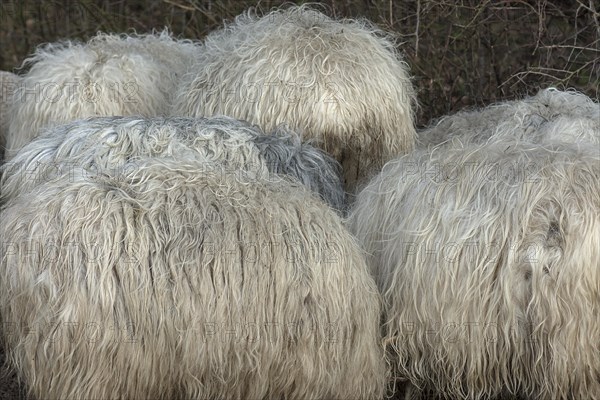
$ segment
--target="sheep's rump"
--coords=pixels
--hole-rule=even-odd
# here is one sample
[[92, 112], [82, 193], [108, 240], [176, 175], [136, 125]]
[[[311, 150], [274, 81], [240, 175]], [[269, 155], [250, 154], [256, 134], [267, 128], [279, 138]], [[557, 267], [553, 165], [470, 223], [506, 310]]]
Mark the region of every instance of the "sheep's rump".
[[12, 73], [4, 71], [0, 71], [0, 164], [3, 160], [6, 142], [6, 138], [8, 126], [7, 120], [8, 116], [8, 109], [13, 93], [16, 89], [19, 82], [19, 77]]
[[193, 158], [202, 161], [206, 170], [221, 170], [259, 179], [276, 173], [292, 176], [319, 195], [333, 208], [342, 211], [345, 207], [345, 196], [339, 164], [323, 151], [301, 141], [296, 133], [281, 125], [273, 134], [267, 134], [255, 126], [229, 117], [191, 118], [98, 117], [74, 122], [50, 128], [41, 136], [23, 148], [14, 159], [0, 169], [0, 205], [43, 182], [50, 182], [57, 176], [79, 170], [91, 179], [99, 173], [120, 174], [125, 164], [131, 166], [137, 157], [157, 157], [175, 159]]
[[359, 194], [347, 224], [369, 254], [368, 260], [384, 299], [384, 336], [396, 375], [426, 392], [431, 391], [455, 398], [478, 399], [510, 394], [536, 399], [579, 399], [600, 397], [600, 330], [596, 306], [600, 301], [600, 159], [598, 150], [569, 143], [547, 141], [543, 144], [530, 144], [510, 139], [461, 147], [435, 148], [432, 152], [420, 151], [387, 163], [380, 174]]
[[347, 191], [352, 191], [358, 181], [382, 166], [385, 161], [412, 149], [415, 138], [413, 111], [415, 96], [406, 65], [395, 48], [392, 38], [366, 20], [335, 20], [308, 6], [292, 7], [274, 11], [261, 17], [249, 11], [237, 17], [234, 22], [208, 35], [199, 58], [181, 85], [173, 109], [174, 115], [193, 116], [207, 116], [223, 114], [247, 120], [269, 130], [282, 123], [288, 123], [292, 129], [300, 129], [306, 138], [314, 138], [324, 150], [333, 155], [343, 165]]
[[442, 118], [434, 123], [430, 127], [419, 132], [418, 137], [419, 147], [426, 147], [442, 144], [447, 145], [457, 140], [463, 143], [483, 143], [491, 139], [506, 138], [536, 142], [547, 140], [560, 140], [568, 142], [584, 142], [600, 143], [600, 104], [581, 93], [570, 91], [562, 91], [552, 88], [539, 91], [537, 95], [523, 99], [496, 104], [477, 110], [462, 112]]
[[[5, 146], [5, 140], [7, 128], [7, 109], [13, 92], [15, 91], [19, 81], [19, 77], [12, 73], [4, 71], [0, 71], [0, 165], [3, 161]], [[25, 399], [25, 394], [23, 389], [11, 368], [5, 362], [4, 349], [0, 340], [0, 399], [13, 400]], [[0, 336], [3, 328], [0, 325]]]
[[166, 31], [153, 34], [128, 36], [124, 35], [99, 34], [86, 43], [71, 41], [47, 44], [39, 47], [33, 55], [24, 61], [24, 66], [30, 69], [23, 76], [10, 108], [7, 143], [7, 159], [12, 158], [18, 150], [38, 135], [40, 128], [92, 116], [132, 115], [153, 116], [167, 115], [177, 84], [197, 54], [199, 46], [187, 40], [176, 40]]
[[0, 298], [2, 322], [13, 327], [5, 341], [18, 370], [38, 398], [221, 399], [372, 399], [381, 397], [385, 388], [386, 370], [380, 345], [379, 326], [380, 309], [379, 296], [360, 249], [337, 215], [300, 184], [283, 180], [260, 181], [208, 171], [195, 160], [140, 160], [121, 175], [98, 174], [92, 182], [81, 174], [66, 175], [51, 184], [42, 184], [21, 195], [0, 213], [0, 242], [3, 246], [0, 269]]

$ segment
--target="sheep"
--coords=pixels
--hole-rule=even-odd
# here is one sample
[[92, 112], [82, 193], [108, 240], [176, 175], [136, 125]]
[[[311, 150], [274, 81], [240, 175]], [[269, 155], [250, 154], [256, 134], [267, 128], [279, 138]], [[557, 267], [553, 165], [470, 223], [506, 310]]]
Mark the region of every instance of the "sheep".
[[197, 44], [188, 40], [175, 40], [167, 30], [162, 32], [142, 35], [121, 35], [100, 33], [85, 43], [69, 41], [47, 44], [39, 47], [33, 55], [24, 61], [23, 68], [29, 67], [29, 71], [22, 76], [21, 84], [15, 95], [10, 108], [7, 144], [8, 151], [7, 159], [12, 158], [19, 149], [38, 135], [40, 128], [87, 117], [121, 115], [164, 116], [168, 114], [172, 97], [178, 82], [196, 56], [199, 48]]
[[76, 121], [51, 128], [36, 140], [23, 148], [15, 158], [0, 169], [0, 205], [43, 181], [51, 181], [60, 171], [83, 167], [90, 178], [106, 169], [120, 171], [123, 165], [137, 157], [194, 157], [204, 159], [207, 170], [216, 163], [224, 165], [226, 169], [260, 178], [272, 174], [284, 174], [294, 177], [316, 193], [333, 208], [342, 213], [345, 209], [345, 195], [341, 174], [341, 166], [329, 155], [307, 143], [303, 143], [297, 134], [283, 125], [269, 135], [246, 122], [227, 117], [199, 118], [183, 118], [99, 117]]
[[204, 40], [202, 51], [189, 73], [184, 76], [172, 109], [172, 115], [189, 116], [207, 116], [223, 114], [247, 120], [269, 130], [282, 123], [288, 123], [292, 129], [301, 130], [306, 138], [315, 139], [323, 149], [334, 156], [343, 166], [346, 191], [352, 193], [357, 185], [386, 161], [413, 148], [415, 137], [413, 109], [416, 101], [407, 66], [396, 49], [391, 37], [366, 20], [335, 20], [305, 5], [277, 9], [261, 17], [251, 10], [235, 18], [234, 22], [208, 35]]
[[283, 179], [256, 180], [207, 170], [197, 159], [181, 157], [176, 160], [140, 157], [134, 165], [125, 165], [122, 174], [101, 173], [92, 181], [82, 173], [66, 174], [54, 182], [42, 184], [21, 195], [0, 212], [0, 242], [3, 246], [0, 268], [0, 301], [2, 322], [13, 327], [6, 340], [10, 358], [37, 398], [84, 399], [156, 399], [175, 398], [198, 399], [374, 399], [383, 397], [387, 373], [379, 333], [380, 298], [360, 248], [334, 212], [297, 182]]
[[367, 260], [384, 299], [383, 336], [397, 379], [409, 382], [425, 397], [429, 391], [456, 399], [485, 399], [501, 395], [522, 396], [533, 399], [567, 399], [600, 398], [600, 329], [596, 307], [600, 299], [600, 150], [596, 147], [549, 140], [541, 144], [499, 139], [486, 143], [423, 149], [389, 162], [358, 196], [346, 224], [369, 255]]
[[[6, 121], [7, 117], [7, 107], [11, 97], [19, 82], [19, 77], [15, 74], [5, 71], [0, 71], [0, 163], [2, 163], [4, 152], [6, 131], [7, 127]], [[0, 340], [0, 398], [10, 400], [15, 399], [25, 399], [23, 389], [13, 371], [5, 364], [4, 349]], [[2, 329], [0, 326], [0, 335]]]
[[561, 91], [554, 88], [539, 90], [538, 95], [520, 100], [510, 101], [489, 106], [480, 110], [461, 112], [451, 116], [444, 117], [418, 133], [419, 148], [440, 145], [450, 145], [452, 141], [482, 143], [493, 137], [506, 136], [519, 140], [526, 139], [537, 143], [541, 141], [559, 139], [570, 142], [577, 142], [582, 139], [600, 144], [600, 104], [581, 93], [573, 91]]
[[568, 116], [570, 115], [559, 116], [550, 122], [544, 124], [539, 128], [538, 141], [547, 139], [564, 141], [574, 143], [579, 143], [584, 146], [596, 145], [600, 144], [600, 103], [598, 106], [598, 115], [594, 118], [587, 118]]
[[4, 71], [0, 71], [0, 164], [4, 157], [4, 153], [7, 131], [8, 127], [7, 120], [8, 109], [12, 96], [12, 94], [15, 90], [19, 82], [19, 77], [12, 73]]
[[253, 139], [254, 143], [258, 148], [261, 155], [269, 167], [270, 172], [294, 177], [314, 192], [320, 194], [321, 198], [329, 204], [333, 209], [342, 213], [346, 213], [346, 195], [342, 180], [342, 166], [327, 153], [307, 143], [302, 142], [300, 136], [289, 130], [288, 126], [279, 126], [272, 135], [255, 135]]

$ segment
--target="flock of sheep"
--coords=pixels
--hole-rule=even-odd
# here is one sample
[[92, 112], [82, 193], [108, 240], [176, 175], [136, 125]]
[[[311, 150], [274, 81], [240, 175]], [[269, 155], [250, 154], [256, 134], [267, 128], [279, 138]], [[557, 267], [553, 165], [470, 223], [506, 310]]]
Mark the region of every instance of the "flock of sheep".
[[415, 94], [407, 68], [389, 36], [365, 20], [335, 20], [311, 8], [293, 6], [258, 16], [250, 10], [200, 42], [177, 39], [166, 31], [144, 35], [99, 34], [86, 43], [71, 41], [42, 45], [24, 64], [24, 74], [1, 73], [2, 96], [0, 135], [5, 152], [0, 181], [0, 332], [9, 363], [33, 399], [339, 399], [428, 398], [431, 394], [450, 399], [526, 398], [539, 399], [600, 399], [600, 105], [580, 93], [547, 89], [532, 97], [446, 117], [418, 133], [414, 126]]

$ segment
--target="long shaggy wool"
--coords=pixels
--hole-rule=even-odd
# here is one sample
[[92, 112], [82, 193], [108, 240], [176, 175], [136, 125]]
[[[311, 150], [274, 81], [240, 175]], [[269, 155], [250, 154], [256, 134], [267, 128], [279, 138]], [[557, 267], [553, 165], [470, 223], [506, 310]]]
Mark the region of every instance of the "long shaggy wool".
[[[0, 163], [2, 163], [4, 154], [5, 144], [5, 140], [7, 129], [7, 109], [11, 98], [19, 83], [19, 77], [12, 73], [4, 71], [0, 71]], [[0, 339], [0, 398], [8, 400], [24, 400], [26, 399], [23, 387], [18, 380], [10, 366], [5, 363], [4, 349]], [[2, 331], [4, 327], [0, 326], [0, 338], [3, 333]]]
[[600, 104], [581, 93], [573, 91], [562, 91], [552, 88], [539, 91], [536, 96], [492, 105], [479, 110], [464, 112], [442, 118], [418, 134], [419, 147], [427, 147], [442, 144], [451, 145], [452, 141], [482, 143], [488, 140], [504, 137], [531, 141], [537, 143], [546, 140], [560, 140], [570, 142], [584, 142], [600, 143]]
[[7, 159], [11, 159], [19, 149], [38, 135], [40, 128], [92, 116], [132, 115], [151, 116], [167, 115], [177, 84], [198, 53], [199, 47], [191, 41], [174, 39], [168, 31], [153, 34], [126, 36], [100, 33], [85, 43], [70, 41], [49, 44], [39, 47], [34, 54], [25, 61], [23, 66], [30, 69], [25, 75], [11, 105], [7, 143], [8, 150]]
[[340, 211], [346, 211], [346, 194], [344, 190], [341, 165], [327, 153], [307, 143], [303, 143], [299, 136], [284, 126], [279, 126], [272, 135], [255, 135], [253, 139], [254, 143], [258, 148], [262, 158], [266, 162], [270, 172], [290, 176], [296, 178], [312, 191], [316, 193], [334, 209]]
[[297, 134], [283, 126], [271, 134], [267, 134], [254, 125], [228, 117], [192, 118], [98, 117], [74, 122], [49, 129], [45, 134], [23, 148], [15, 158], [0, 169], [0, 204], [43, 182], [49, 182], [64, 173], [73, 173], [78, 169], [91, 179], [99, 173], [121, 173], [125, 164], [141, 157], [156, 157], [176, 159], [197, 159], [203, 162], [206, 170], [218, 169], [258, 179], [277, 174], [283, 174], [293, 177], [315, 192], [334, 209], [342, 212], [345, 208], [345, 194], [342, 182], [341, 167], [331, 156], [307, 143], [303, 143]]
[[193, 116], [229, 115], [255, 123], [268, 131], [282, 123], [288, 123], [292, 129], [300, 129], [307, 139], [315, 139], [323, 149], [334, 156], [343, 166], [347, 190], [351, 191], [359, 180], [382, 166], [384, 162], [413, 148], [415, 133], [413, 121], [414, 92], [408, 73], [407, 65], [403, 62], [390, 37], [366, 20], [335, 20], [308, 6], [292, 7], [276, 10], [261, 17], [250, 11], [237, 17], [234, 22], [208, 35], [198, 60], [181, 85], [173, 109], [174, 115]]
[[0, 71], [0, 164], [3, 160], [6, 143], [6, 138], [8, 127], [7, 119], [8, 117], [8, 110], [12, 95], [19, 83], [19, 77], [12, 73], [4, 71]]
[[388, 163], [381, 172], [358, 196], [347, 224], [370, 255], [368, 260], [384, 299], [384, 339], [398, 378], [409, 381], [424, 393], [431, 391], [456, 399], [488, 399], [505, 393], [532, 399], [600, 399], [600, 328], [597, 305], [600, 301], [600, 149], [549, 141], [543, 145], [498, 140], [486, 144], [418, 151]]
[[13, 334], [6, 337], [11, 359], [36, 397], [56, 399], [367, 399], [382, 398], [387, 374], [379, 335], [380, 299], [358, 244], [342, 225], [340, 218], [304, 187], [286, 180], [267, 181], [245, 180], [237, 176], [208, 172], [194, 160], [140, 160], [122, 175], [99, 174], [93, 182], [78, 174], [25, 192], [0, 213], [0, 242], [4, 246], [0, 267], [0, 298], [2, 322], [11, 324]]

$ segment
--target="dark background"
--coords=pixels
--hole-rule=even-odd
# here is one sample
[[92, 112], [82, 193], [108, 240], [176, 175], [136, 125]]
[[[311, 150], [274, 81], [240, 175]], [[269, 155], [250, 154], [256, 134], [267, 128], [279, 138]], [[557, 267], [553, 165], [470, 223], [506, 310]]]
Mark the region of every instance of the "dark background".
[[[382, 0], [329, 0], [320, 3], [323, 11], [334, 17], [367, 17], [383, 29], [396, 34], [398, 46], [410, 66], [419, 101], [418, 124], [423, 127], [430, 120], [466, 107], [482, 106], [497, 101], [535, 94], [540, 87], [554, 86], [561, 89], [574, 88], [596, 99], [600, 96], [600, 7], [597, 0], [502, 1], [498, 0], [477, 1], [413, 0], [400, 1]], [[281, 1], [216, 0], [212, 1], [173, 0], [38, 1], [34, 0], [3, 1], [0, 8], [0, 69], [16, 71], [24, 59], [39, 44], [64, 39], [87, 39], [98, 31], [144, 33], [167, 26], [178, 36], [199, 39], [253, 5], [265, 12], [285, 2]]]

